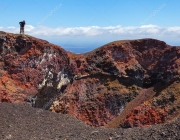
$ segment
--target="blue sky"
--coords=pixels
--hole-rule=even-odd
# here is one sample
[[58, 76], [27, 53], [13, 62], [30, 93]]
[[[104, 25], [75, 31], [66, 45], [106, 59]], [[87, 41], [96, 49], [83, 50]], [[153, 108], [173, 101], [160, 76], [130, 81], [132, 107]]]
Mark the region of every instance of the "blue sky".
[[180, 12], [180, 1], [178, 0], [129, 0], [104, 0], [102, 1], [92, 0], [32, 0], [0, 0], [0, 30], [15, 33], [19, 33], [19, 21], [26, 20], [25, 33], [37, 37], [48, 40], [50, 42], [60, 45], [65, 48], [73, 48], [75, 50], [83, 48], [91, 50], [91, 49], [115, 40], [146, 38], [156, 38], [165, 41], [171, 45], [180, 45], [180, 18], [177, 16]]

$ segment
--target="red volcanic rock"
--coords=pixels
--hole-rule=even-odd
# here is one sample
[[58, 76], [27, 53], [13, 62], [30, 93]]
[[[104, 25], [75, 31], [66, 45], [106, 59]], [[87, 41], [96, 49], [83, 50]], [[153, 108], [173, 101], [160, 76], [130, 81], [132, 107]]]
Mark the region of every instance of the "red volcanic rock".
[[125, 119], [123, 124], [121, 125], [126, 128], [133, 127], [137, 127], [148, 126], [156, 124], [163, 123], [165, 122], [165, 118], [167, 114], [163, 109], [157, 109], [154, 107], [142, 105], [141, 106], [135, 107], [126, 117], [126, 119]]
[[[159, 108], [166, 111], [168, 115], [171, 119], [180, 115], [179, 109], [180, 95], [177, 89], [174, 93], [169, 87], [170, 86], [178, 88], [180, 83], [174, 84], [179, 81], [179, 80], [180, 70], [179, 72], [180, 62], [180, 47], [172, 47], [166, 44], [165, 42], [153, 39], [140, 39], [142, 40], [122, 41], [118, 41], [107, 44], [91, 52], [83, 54], [77, 55], [71, 53], [67, 53], [70, 58], [70, 67], [73, 69], [74, 81], [66, 87], [63, 95], [58, 98], [49, 109], [53, 111], [70, 114], [87, 123], [94, 126], [117, 127], [127, 121], [126, 118], [133, 109], [133, 108], [142, 104], [147, 101], [152, 108]], [[167, 105], [162, 106], [158, 103], [167, 101], [172, 103], [169, 108]], [[157, 123], [169, 121], [167, 117], [161, 116], [165, 119], [159, 122], [151, 121], [150, 125]], [[175, 97], [173, 102], [167, 99], [170, 93]], [[154, 86], [153, 91], [146, 88], [150, 89]], [[171, 92], [165, 92], [165, 90], [169, 90]], [[175, 112], [171, 109], [175, 107]], [[130, 113], [129, 118], [133, 118]], [[147, 125], [146, 123], [142, 124], [143, 125]], [[152, 114], [152, 110], [149, 110]], [[133, 126], [139, 126], [138, 124]], [[151, 119], [150, 117], [146, 119]]]
[[[1, 32], [5, 35], [0, 40], [0, 76], [1, 74], [0, 81], [1, 95], [0, 102], [18, 102], [23, 103], [27, 96], [34, 97], [38, 92], [38, 88], [49, 71], [57, 75], [61, 71], [66, 71], [67, 66], [69, 61], [67, 54], [63, 49], [58, 46], [49, 43], [49, 42], [42, 40], [26, 35], [18, 35]], [[48, 83], [43, 83], [46, 84]]]
[[[90, 125], [94, 126], [117, 127], [121, 126], [126, 127], [134, 127], [150, 125], [170, 121], [180, 116], [180, 54], [180, 48], [167, 45], [165, 42], [153, 39], [128, 40], [112, 42], [85, 54], [75, 54], [67, 52], [58, 46], [49, 43], [49, 42], [26, 35], [19, 35], [2, 32], [0, 34], [4, 34], [0, 40], [0, 102], [26, 103], [29, 102], [33, 106], [51, 110], [55, 112], [68, 114], [74, 116]], [[145, 108], [144, 113], [136, 113]]]

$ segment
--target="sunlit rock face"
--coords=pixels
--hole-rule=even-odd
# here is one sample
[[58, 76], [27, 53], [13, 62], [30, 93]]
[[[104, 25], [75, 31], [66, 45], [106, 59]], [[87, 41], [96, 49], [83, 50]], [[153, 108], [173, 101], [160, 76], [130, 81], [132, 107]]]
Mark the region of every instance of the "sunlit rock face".
[[74, 79], [72, 83], [68, 85], [63, 94], [54, 102], [50, 108], [51, 111], [62, 113], [66, 113], [76, 117], [90, 125], [94, 126], [117, 127], [121, 126], [125, 128], [132, 127], [147, 126], [165, 122], [170, 120], [179, 116], [180, 94], [179, 89], [180, 87], [179, 82], [180, 70], [179, 72], [180, 62], [180, 47], [172, 47], [166, 44], [165, 42], [153, 39], [141, 39], [139, 40], [116, 41], [105, 45], [91, 52], [76, 55], [72, 53], [68, 53], [70, 60], [70, 66], [73, 70]]
[[[65, 75], [68, 68], [69, 59], [65, 50], [44, 40], [41, 40], [30, 36], [24, 35], [25, 36], [13, 34], [3, 33], [5, 35], [0, 40], [0, 65], [1, 69], [0, 72], [1, 76], [0, 78], [1, 98], [0, 102], [6, 102], [25, 103], [27, 102], [31, 103], [31, 99], [36, 96], [39, 91], [46, 86], [49, 87], [56, 87], [57, 91], [61, 88], [64, 84], [61, 78], [63, 74]], [[45, 92], [50, 92], [51, 95], [50, 90]]]
[[180, 61], [180, 48], [167, 45], [165, 42], [153, 39], [128, 40], [112, 42], [85, 54], [74, 54], [66, 51], [60, 47], [52, 44], [44, 40], [39, 39], [26, 35], [25, 36], [1, 32], [3, 35], [0, 39], [0, 102], [9, 102], [27, 104], [32, 106], [50, 110], [54, 112], [72, 115], [88, 124], [93, 126], [118, 127], [120, 126], [125, 128], [132, 127], [147, 126], [167, 122], [179, 117], [180, 113]]

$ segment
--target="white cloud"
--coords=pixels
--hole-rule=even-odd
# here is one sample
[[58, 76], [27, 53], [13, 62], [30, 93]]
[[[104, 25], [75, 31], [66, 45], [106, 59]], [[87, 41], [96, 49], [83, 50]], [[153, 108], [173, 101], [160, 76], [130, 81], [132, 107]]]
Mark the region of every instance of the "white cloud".
[[[72, 27], [64, 28], [62, 27], [54, 28], [43, 26], [33, 27], [35, 26], [30, 25], [26, 25], [25, 28], [25, 32], [28, 34], [34, 35], [61, 36], [95, 36], [111, 34], [112, 35], [119, 35], [124, 34], [129, 35], [127, 34], [133, 35], [133, 34], [135, 35], [140, 34], [138, 35], [151, 34], [157, 34], [162, 32], [163, 30], [163, 33], [168, 32], [175, 32], [179, 33], [180, 31], [180, 27], [160, 27], [155, 25], [151, 25], [135, 26], [131, 26], [123, 27], [119, 25], [117, 26], [113, 26], [101, 27], [97, 26], [79, 27]], [[5, 31], [11, 32], [15, 32], [20, 29], [19, 28], [10, 26], [12, 27], [4, 28], [0, 28], [3, 29]]]
[[9, 29], [15, 29], [15, 27], [11, 26], [9, 27], [7, 28]]
[[[162, 27], [155, 25], [149, 24], [151, 25], [133, 26], [128, 26], [124, 27], [119, 25], [117, 26], [113, 26], [101, 27], [97, 26], [77, 27], [70, 27], [66, 28], [62, 27], [54, 28], [43, 26], [33, 27], [35, 26], [30, 25], [26, 25], [25, 28], [25, 33], [30, 35], [39, 37], [43, 36], [50, 37], [60, 37], [58, 38], [67, 37], [78, 37], [85, 38], [92, 37], [96, 38], [96, 36], [101, 37], [102, 39], [110, 37], [115, 39], [120, 38], [118, 39], [123, 39], [142, 38], [148, 38], [146, 37], [160, 39], [166, 41], [165, 39], [174, 40], [175, 40], [179, 41], [180, 31], [180, 27], [175, 26], [173, 27]], [[0, 30], [7, 31], [5, 32], [19, 33], [19, 27], [11, 27], [13, 26], [5, 28], [1, 27], [0, 26]]]
[[33, 30], [35, 28], [31, 25], [26, 25], [25, 29], [26, 29], [27, 32], [29, 32]]
[[169, 27], [166, 32], [170, 34], [179, 34], [180, 36], [180, 27]]

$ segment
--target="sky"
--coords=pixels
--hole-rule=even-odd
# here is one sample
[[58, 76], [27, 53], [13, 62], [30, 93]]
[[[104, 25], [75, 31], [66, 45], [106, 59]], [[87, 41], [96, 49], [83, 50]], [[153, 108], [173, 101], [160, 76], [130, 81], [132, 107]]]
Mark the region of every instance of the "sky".
[[25, 33], [26, 34], [37, 37], [58, 45], [66, 49], [77, 53], [80, 52], [89, 51], [105, 44], [117, 40], [124, 40], [146, 38], [152, 38], [164, 41], [168, 44], [173, 45], [180, 46], [180, 19], [178, 16], [180, 12], [180, 1], [178, 0], [129, 0], [0, 0], [0, 31], [4, 31], [14, 33], [19, 33], [19, 21], [26, 20]]

